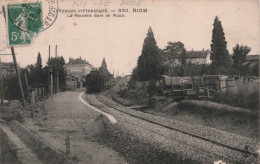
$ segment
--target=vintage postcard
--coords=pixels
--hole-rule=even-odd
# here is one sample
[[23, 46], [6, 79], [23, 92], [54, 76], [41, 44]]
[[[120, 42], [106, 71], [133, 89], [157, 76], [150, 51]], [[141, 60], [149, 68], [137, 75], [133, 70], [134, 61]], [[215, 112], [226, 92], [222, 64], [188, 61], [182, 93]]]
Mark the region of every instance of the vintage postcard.
[[113, 164], [134, 163], [211, 164], [259, 164], [259, 95], [260, 19], [259, 0], [56, 0], [1, 0], [0, 5], [0, 121], [0, 155], [2, 164], [74, 163]]

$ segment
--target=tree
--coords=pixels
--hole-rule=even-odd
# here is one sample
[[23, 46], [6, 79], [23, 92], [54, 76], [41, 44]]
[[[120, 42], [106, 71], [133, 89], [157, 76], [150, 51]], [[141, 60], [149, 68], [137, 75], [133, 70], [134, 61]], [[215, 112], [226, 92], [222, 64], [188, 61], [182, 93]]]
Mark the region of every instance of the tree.
[[65, 61], [63, 57], [62, 56], [60, 57], [54, 57], [50, 58], [47, 64], [48, 64], [48, 67], [52, 67], [53, 71], [53, 79], [56, 80], [57, 78], [57, 73], [59, 73], [58, 78], [59, 76], [59, 82], [63, 85], [65, 85], [65, 79], [66, 73], [63, 66], [65, 65]]
[[38, 52], [37, 60], [35, 64], [33, 65], [29, 65], [25, 68], [24, 73], [27, 73], [28, 80], [30, 85], [33, 87], [38, 87], [45, 82], [45, 77], [42, 75], [44, 75], [42, 67], [42, 60], [40, 52]]
[[40, 52], [38, 52], [37, 61], [36, 65], [36, 69], [42, 69], [42, 61]]
[[175, 70], [174, 66], [175, 67], [181, 65], [180, 70], [180, 76], [185, 76], [186, 72], [186, 54], [186, 50], [183, 43], [179, 41], [177, 42], [168, 42], [165, 51], [164, 56], [166, 56], [164, 59], [164, 64], [166, 69], [167, 67], [167, 72], [170, 76]]
[[221, 20], [220, 22], [218, 18], [216, 15], [214, 22], [213, 26], [214, 26], [212, 33], [212, 39], [211, 50], [211, 54], [210, 58], [212, 61], [211, 67], [212, 66], [216, 71], [219, 67], [221, 69], [225, 68], [229, 68], [230, 64], [230, 58], [229, 53], [227, 49], [227, 43], [225, 40], [225, 35], [221, 24]]
[[152, 29], [151, 30], [151, 26], [148, 30], [148, 32], [143, 44], [142, 52], [138, 59], [137, 66], [137, 71], [138, 79], [142, 81], [147, 81], [151, 79], [155, 79], [158, 80], [161, 78], [162, 70], [161, 59], [159, 55], [159, 51], [157, 46], [156, 43]]
[[108, 71], [106, 62], [105, 58], [103, 58], [102, 63], [99, 69], [100, 73], [103, 77], [105, 77], [106, 80], [108, 80], [111, 76], [110, 72]]
[[166, 48], [166, 54], [170, 60], [175, 59], [179, 59], [179, 61], [181, 64], [185, 64], [186, 62], [185, 56], [186, 50], [183, 43], [179, 41], [177, 42], [168, 42]]
[[242, 65], [242, 63], [246, 61], [246, 56], [251, 50], [251, 48], [249, 47], [237, 44], [233, 49], [233, 54], [232, 58], [234, 61], [234, 65], [233, 65], [235, 69], [237, 69], [238, 74], [240, 77], [240, 72]]
[[107, 66], [105, 58], [103, 58], [101, 66], [102, 67], [106, 69], [107, 69]]

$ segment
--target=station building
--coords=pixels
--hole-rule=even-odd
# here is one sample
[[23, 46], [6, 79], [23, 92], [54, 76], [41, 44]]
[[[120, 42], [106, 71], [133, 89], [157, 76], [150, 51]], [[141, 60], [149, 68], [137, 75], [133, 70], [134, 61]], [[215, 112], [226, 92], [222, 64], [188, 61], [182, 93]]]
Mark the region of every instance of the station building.
[[81, 58], [77, 58], [77, 59], [70, 58], [68, 63], [64, 65], [64, 68], [67, 74], [66, 81], [66, 85], [68, 89], [75, 89], [85, 87], [85, 79], [86, 75], [90, 73], [93, 67], [93, 66], [86, 61], [87, 60], [82, 60]]

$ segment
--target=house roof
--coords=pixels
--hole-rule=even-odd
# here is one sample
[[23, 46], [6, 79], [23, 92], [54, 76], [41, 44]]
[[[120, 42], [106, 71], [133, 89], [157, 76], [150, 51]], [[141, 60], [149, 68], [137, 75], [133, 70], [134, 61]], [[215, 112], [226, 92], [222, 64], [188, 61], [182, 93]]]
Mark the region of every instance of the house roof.
[[83, 67], [87, 66], [92, 67], [92, 65], [87, 63], [85, 64], [72, 64], [68, 63], [63, 66], [64, 67]]
[[206, 58], [206, 57], [209, 53], [209, 51], [187, 51], [186, 54], [186, 58]]
[[246, 60], [249, 61], [259, 61], [260, 55], [256, 54], [258, 55], [250, 55], [246, 56]]

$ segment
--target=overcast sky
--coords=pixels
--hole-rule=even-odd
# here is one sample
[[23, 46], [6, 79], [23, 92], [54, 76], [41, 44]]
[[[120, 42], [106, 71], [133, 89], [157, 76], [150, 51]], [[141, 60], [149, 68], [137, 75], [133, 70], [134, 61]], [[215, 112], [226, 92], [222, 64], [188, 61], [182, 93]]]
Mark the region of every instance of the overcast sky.
[[[63, 57], [67, 63], [70, 56], [76, 58], [80, 56], [88, 61], [95, 67], [100, 67], [103, 58], [106, 58], [107, 64], [109, 70], [126, 74], [130, 74], [133, 68], [136, 66], [138, 57], [141, 53], [143, 42], [149, 27], [151, 26], [159, 48], [164, 48], [168, 41], [181, 41], [187, 50], [195, 50], [210, 49], [212, 30], [215, 16], [218, 16], [223, 26], [228, 48], [230, 54], [233, 52], [232, 49], [236, 44], [242, 44], [251, 47], [251, 54], [260, 54], [259, 4], [258, 0], [185, 0], [177, 0], [173, 1], [167, 0], [161, 0], [147, 1], [143, 2], [141, 7], [125, 6], [120, 6], [121, 1], [117, 0], [112, 2], [108, 9], [128, 8], [131, 12], [133, 8], [148, 8], [148, 13], [129, 13], [123, 18], [72, 18], [63, 13], [59, 13], [58, 18], [50, 28], [41, 33], [36, 37], [31, 45], [24, 47], [15, 47], [15, 52], [18, 52], [17, 59], [18, 63], [23, 67], [27, 65], [36, 63], [37, 55], [40, 51], [43, 61], [44, 66], [48, 58], [48, 45], [51, 45], [51, 56], [55, 56], [55, 44], [58, 44], [58, 55]], [[74, 1], [59, 1], [59, 9], [94, 9], [98, 8], [95, 3], [100, 1], [90, 0], [85, 0], [88, 5], [79, 7], [72, 6]], [[0, 33], [1, 41], [0, 53], [10, 53], [10, 49], [6, 47], [6, 42], [7, 35], [4, 23], [4, 17], [0, 15], [1, 32]], [[3, 62], [13, 61], [11, 57], [5, 57], [1, 56]], [[3, 5], [3, 0], [0, 4]]]

